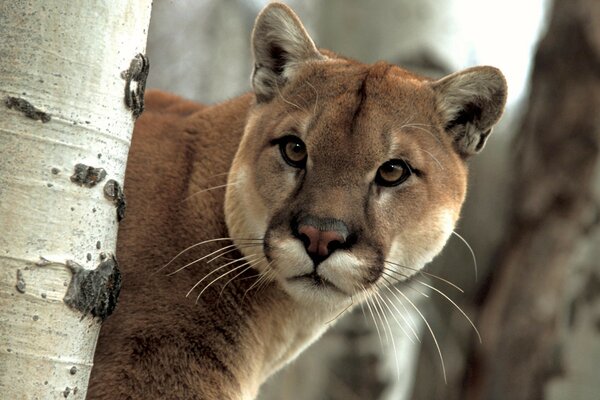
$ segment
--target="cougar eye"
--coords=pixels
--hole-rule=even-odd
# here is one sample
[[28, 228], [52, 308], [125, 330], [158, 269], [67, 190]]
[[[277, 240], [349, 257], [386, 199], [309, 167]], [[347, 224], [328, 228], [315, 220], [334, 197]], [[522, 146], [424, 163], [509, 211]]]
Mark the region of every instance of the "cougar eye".
[[291, 166], [297, 168], [304, 168], [306, 163], [307, 153], [306, 147], [303, 141], [299, 138], [295, 136], [289, 135], [282, 138], [278, 141], [281, 154], [284, 160]]
[[397, 159], [393, 159], [386, 162], [380, 166], [375, 177], [375, 181], [378, 185], [391, 187], [392, 186], [396, 186], [402, 183], [411, 176], [412, 172], [411, 167], [403, 160]]

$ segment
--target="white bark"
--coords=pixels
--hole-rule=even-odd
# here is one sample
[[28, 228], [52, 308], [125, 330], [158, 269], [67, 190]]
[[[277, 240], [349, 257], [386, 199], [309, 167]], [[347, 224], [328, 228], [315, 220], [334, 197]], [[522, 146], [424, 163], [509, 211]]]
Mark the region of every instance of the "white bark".
[[[94, 269], [99, 263], [100, 252], [114, 253], [118, 226], [115, 207], [103, 194], [103, 186], [110, 178], [122, 184], [134, 117], [124, 103], [125, 80], [121, 76], [137, 53], [144, 53], [151, 1], [122, 0], [118, 1], [23, 0], [0, 2], [0, 397], [8, 399], [35, 398], [85, 398], [100, 323], [90, 315], [67, 307], [63, 300], [73, 272], [64, 264], [70, 260], [88, 269]], [[104, 181], [91, 188], [74, 184], [70, 179], [77, 163], [103, 168], [108, 174]], [[27, 102], [49, 116], [51, 120], [44, 122], [27, 117]], [[40, 256], [55, 263], [45, 266], [36, 266]]]

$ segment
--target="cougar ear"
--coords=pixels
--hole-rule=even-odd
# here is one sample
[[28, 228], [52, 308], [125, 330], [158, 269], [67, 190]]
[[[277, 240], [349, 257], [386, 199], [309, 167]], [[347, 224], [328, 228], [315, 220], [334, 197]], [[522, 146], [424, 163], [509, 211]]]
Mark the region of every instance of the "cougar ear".
[[487, 66], [471, 68], [452, 74], [432, 83], [432, 87], [436, 93], [437, 104], [446, 130], [454, 139], [457, 151], [465, 157], [478, 153], [482, 150], [494, 124], [498, 121], [503, 112], [507, 95], [507, 85], [503, 74], [496, 68]]
[[283, 86], [293, 74], [294, 66], [306, 61], [326, 58], [318, 50], [299, 19], [291, 9], [282, 3], [271, 3], [265, 7], [257, 17], [252, 34], [252, 47], [254, 59], [254, 69], [252, 77], [252, 81], [257, 100], [259, 102], [269, 101], [277, 92], [277, 86]]

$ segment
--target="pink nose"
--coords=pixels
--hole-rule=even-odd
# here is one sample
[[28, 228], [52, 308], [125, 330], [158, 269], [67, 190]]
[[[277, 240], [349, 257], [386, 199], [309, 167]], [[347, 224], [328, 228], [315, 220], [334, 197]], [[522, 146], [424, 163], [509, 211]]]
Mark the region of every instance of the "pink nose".
[[306, 237], [305, 244], [307, 252], [310, 256], [317, 256], [321, 258], [325, 258], [335, 249], [345, 242], [345, 238], [340, 232], [334, 231], [322, 231], [311, 225], [301, 225], [297, 228], [300, 235]]

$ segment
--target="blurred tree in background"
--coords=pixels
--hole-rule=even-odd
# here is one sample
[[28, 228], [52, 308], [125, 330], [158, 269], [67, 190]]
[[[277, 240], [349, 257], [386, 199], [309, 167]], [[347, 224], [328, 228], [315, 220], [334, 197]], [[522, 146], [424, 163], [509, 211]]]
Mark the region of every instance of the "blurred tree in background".
[[[358, 310], [343, 318], [296, 361], [275, 376], [264, 386], [260, 400], [447, 399], [530, 399], [572, 400], [600, 398], [600, 380], [596, 377], [600, 362], [600, 231], [596, 226], [599, 220], [600, 176], [598, 157], [600, 137], [600, 3], [596, 0], [558, 0], [548, 13], [550, 22], [535, 58], [529, 105], [527, 100], [528, 74], [534, 47], [543, 21], [545, 0], [448, 0], [383, 0], [368, 2], [361, 0], [286, 0], [297, 12], [318, 45], [366, 62], [383, 59], [434, 77], [476, 64], [497, 65], [508, 77], [510, 97], [507, 112], [482, 154], [470, 162], [470, 191], [457, 232], [471, 245], [477, 258], [478, 280], [475, 276], [472, 253], [457, 235], [428, 269], [464, 288], [465, 294], [440, 286], [479, 326], [484, 340], [481, 345], [469, 324], [449, 301], [433, 292], [427, 299], [415, 291], [413, 298], [430, 323], [440, 345], [448, 380], [445, 384], [438, 352], [426, 328], [412, 315], [421, 333], [421, 343], [413, 343], [398, 330], [395, 351], [378, 337], [373, 323]], [[148, 52], [152, 65], [148, 86], [174, 92], [195, 100], [209, 103], [228, 99], [250, 89], [251, 60], [249, 38], [254, 18], [266, 2], [257, 0], [155, 1], [149, 34]]]
[[[482, 346], [472, 347], [472, 361], [465, 376], [465, 388], [453, 398], [462, 399], [599, 399], [600, 393], [598, 384], [600, 313], [600, 270], [598, 263], [600, 236], [599, 172], [600, 137], [600, 4], [596, 0], [555, 0], [548, 29], [536, 52], [528, 110], [515, 142], [513, 161], [514, 176], [509, 223], [492, 265], [492, 273], [481, 289], [477, 301], [481, 331], [486, 339]], [[589, 342], [588, 346], [577, 345], [579, 340]], [[575, 283], [579, 286], [569, 293], [570, 286]]]

